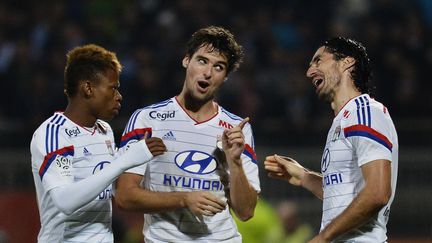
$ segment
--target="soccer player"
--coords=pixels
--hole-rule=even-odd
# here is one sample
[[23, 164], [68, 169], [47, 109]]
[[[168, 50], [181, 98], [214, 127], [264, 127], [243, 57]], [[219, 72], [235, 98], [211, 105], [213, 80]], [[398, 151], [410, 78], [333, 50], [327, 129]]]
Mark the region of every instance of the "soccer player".
[[388, 110], [384, 105], [369, 96], [371, 72], [370, 63], [366, 50], [362, 44], [351, 39], [338, 37], [327, 40], [318, 48], [311, 61], [307, 74], [316, 90], [318, 97], [330, 103], [335, 115], [332, 126], [329, 131], [321, 162], [321, 173], [316, 173], [305, 168], [293, 159], [276, 155], [266, 157], [265, 168], [271, 177], [283, 179], [296, 186], [304, 187], [323, 201], [321, 229], [319, 234], [309, 242], [386, 242], [386, 224], [388, 220], [391, 206], [395, 193], [398, 163], [398, 140], [396, 131]]
[[230, 113], [216, 103], [214, 99], [217, 91], [227, 78], [228, 74], [238, 68], [242, 57], [242, 49], [229, 31], [223, 28], [211, 26], [199, 30], [193, 34], [188, 43], [186, 54], [182, 61], [186, 74], [182, 91], [175, 97], [137, 110], [132, 115], [125, 129], [119, 149], [126, 151], [128, 145], [132, 144], [146, 132], [162, 138], [168, 150], [163, 156], [158, 156], [145, 165], [129, 170], [118, 178], [115, 200], [122, 209], [143, 212], [145, 220], [143, 232], [146, 242], [241, 242], [241, 236], [230, 213], [230, 208], [240, 219], [245, 221], [252, 217], [257, 200], [257, 195], [260, 190], [257, 165], [251, 126], [248, 121]]
[[34, 177], [41, 223], [41, 227], [38, 237], [38, 242], [113, 242], [113, 235], [111, 227], [111, 184], [121, 173], [130, 168], [141, 164], [164, 152], [165, 147], [161, 139], [157, 138], [142, 140], [132, 146], [129, 151], [116, 159], [116, 149], [112, 130], [106, 121], [111, 119], [118, 114], [122, 97], [119, 92], [119, 76], [122, 67], [114, 53], [96, 45], [84, 45], [71, 50], [67, 55], [67, 64], [64, 71], [65, 85], [65, 93], [68, 99], [68, 106], [64, 112], [57, 112], [40, 125], [34, 134], [31, 143], [32, 172]]

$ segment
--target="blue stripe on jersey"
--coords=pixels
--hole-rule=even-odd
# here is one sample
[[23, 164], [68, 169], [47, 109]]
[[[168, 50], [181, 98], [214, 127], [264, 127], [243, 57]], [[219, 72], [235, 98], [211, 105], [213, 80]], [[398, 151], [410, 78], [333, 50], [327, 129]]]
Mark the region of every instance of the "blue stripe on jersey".
[[50, 151], [48, 152], [54, 151], [54, 129], [55, 125], [51, 124], [50, 135]]
[[356, 102], [357, 108], [357, 112], [358, 124], [365, 125], [371, 127], [371, 113], [369, 99], [368, 101], [367, 97], [362, 96], [357, 98], [354, 101]]
[[131, 116], [127, 124], [124, 132], [123, 135], [128, 132], [134, 129], [131, 128], [135, 125], [134, 124], [136, 119], [136, 117], [142, 110], [143, 109], [139, 109], [135, 111]]
[[128, 131], [131, 131], [135, 129], [135, 125], [138, 115], [141, 113], [142, 109], [140, 109], [139, 112], [138, 111], [134, 118], [132, 123], [131, 124], [130, 130]]
[[49, 138], [48, 140], [49, 134], [49, 130], [50, 124], [47, 124], [45, 134], [45, 144], [46, 154], [50, 153], [49, 152], [48, 143]]
[[143, 108], [144, 109], [151, 109], [163, 107], [173, 102], [171, 99], [167, 99], [169, 100], [165, 100], [158, 103], [153, 104]]
[[231, 113], [227, 111], [223, 108], [221, 108], [221, 111], [229, 117], [234, 120], [240, 121], [244, 120], [242, 118]]
[[61, 126], [66, 122], [66, 118], [61, 115], [57, 114], [54, 115], [54, 116], [47, 125], [46, 127], [45, 136], [45, 146], [46, 152], [47, 154], [58, 149], [58, 137], [60, 126]]
[[365, 104], [362, 98], [362, 97], [359, 98], [361, 105], [361, 109], [362, 119], [362, 123], [363, 125], [367, 125], [366, 122], [365, 106]]
[[369, 101], [366, 97], [363, 97], [366, 102], [367, 111], [368, 117], [368, 126], [371, 127], [371, 113]]
[[57, 112], [52, 119], [51, 118], [50, 123], [52, 123], [59, 115]]
[[359, 111], [360, 107], [359, 103], [357, 99], [354, 100], [357, 106], [357, 114], [358, 124], [361, 124], [360, 116], [360, 112]]

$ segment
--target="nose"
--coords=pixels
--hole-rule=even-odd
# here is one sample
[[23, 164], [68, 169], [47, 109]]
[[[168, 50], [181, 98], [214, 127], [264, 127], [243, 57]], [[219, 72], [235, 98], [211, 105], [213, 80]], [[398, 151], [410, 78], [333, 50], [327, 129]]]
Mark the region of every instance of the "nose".
[[313, 77], [314, 73], [315, 75], [316, 69], [313, 64], [312, 66], [311, 64], [311, 67], [310, 65], [306, 73], [306, 76], [310, 78]]
[[122, 97], [121, 93], [117, 90], [116, 93], [116, 100], [120, 102], [122, 101]]
[[203, 74], [205, 78], [205, 79], [209, 79], [211, 77], [212, 73], [212, 67], [209, 65], [207, 65], [204, 67]]

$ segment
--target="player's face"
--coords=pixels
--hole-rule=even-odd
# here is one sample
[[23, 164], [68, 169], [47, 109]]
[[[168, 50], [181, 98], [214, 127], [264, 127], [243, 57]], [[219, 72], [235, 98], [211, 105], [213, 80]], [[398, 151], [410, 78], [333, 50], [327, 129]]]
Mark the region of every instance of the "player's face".
[[342, 71], [340, 67], [339, 62], [335, 60], [333, 55], [325, 50], [325, 47], [320, 47], [316, 52], [313, 57], [308, 70], [307, 71], [307, 77], [311, 78], [313, 84], [316, 90], [318, 97], [329, 102], [333, 101], [335, 94], [340, 87]]
[[217, 90], [225, 80], [227, 75], [227, 58], [218, 51], [211, 48], [211, 46], [205, 45], [197, 50], [191, 57], [187, 56], [183, 59], [183, 65], [186, 69], [186, 74], [185, 83], [182, 91], [190, 97], [197, 100], [206, 102], [212, 100]]
[[119, 112], [121, 105], [122, 97], [118, 89], [120, 85], [119, 80], [119, 74], [112, 70], [107, 70], [98, 83], [92, 84], [92, 90], [94, 94], [92, 99], [92, 113], [96, 118], [108, 121], [115, 117]]

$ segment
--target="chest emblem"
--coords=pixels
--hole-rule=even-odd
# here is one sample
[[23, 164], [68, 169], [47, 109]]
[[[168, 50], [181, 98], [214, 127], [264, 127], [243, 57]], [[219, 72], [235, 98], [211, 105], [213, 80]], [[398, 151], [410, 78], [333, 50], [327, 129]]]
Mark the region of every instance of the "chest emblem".
[[217, 163], [215, 159], [212, 155], [199, 151], [190, 150], [188, 151], [184, 151], [176, 155], [174, 160], [176, 165], [182, 170], [190, 173], [197, 174], [207, 174], [211, 173], [215, 171], [217, 167]]

